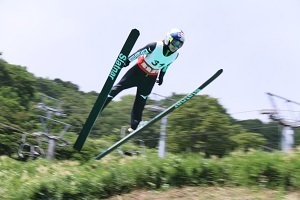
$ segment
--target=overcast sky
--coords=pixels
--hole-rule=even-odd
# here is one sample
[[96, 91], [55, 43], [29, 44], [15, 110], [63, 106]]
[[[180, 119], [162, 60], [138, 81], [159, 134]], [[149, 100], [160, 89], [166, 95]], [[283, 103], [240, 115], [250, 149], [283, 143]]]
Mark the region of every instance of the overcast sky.
[[[299, 83], [300, 53], [300, 0], [189, 0], [185, 1], [171, 0], [158, 1], [116, 0], [103, 1], [99, 0], [0, 0], [0, 49], [2, 56], [8, 63], [26, 66], [28, 71], [39, 77], [52, 79], [59, 78], [65, 81], [70, 81], [79, 86], [81, 90], [86, 92], [93, 91], [100, 92], [115, 61], [131, 29], [136, 28], [140, 31], [140, 36], [133, 50], [134, 51], [151, 42], [164, 39], [165, 35], [170, 29], [175, 27], [184, 30], [186, 37], [186, 41], [180, 52], [178, 59], [169, 67], [162, 86], [156, 85], [152, 92], [165, 96], [170, 96], [173, 92], [188, 94], [197, 88], [220, 68], [224, 69], [223, 74], [199, 94], [206, 94], [218, 99], [232, 117], [239, 119], [248, 119], [257, 118], [265, 121], [268, 117], [261, 115], [258, 110], [272, 108], [266, 92], [272, 93], [300, 103]], [[135, 94], [135, 88], [119, 93], [119, 97], [128, 94]], [[124, 68], [121, 72], [117, 81], [124, 75], [128, 68]], [[150, 98], [157, 98], [153, 94]]]

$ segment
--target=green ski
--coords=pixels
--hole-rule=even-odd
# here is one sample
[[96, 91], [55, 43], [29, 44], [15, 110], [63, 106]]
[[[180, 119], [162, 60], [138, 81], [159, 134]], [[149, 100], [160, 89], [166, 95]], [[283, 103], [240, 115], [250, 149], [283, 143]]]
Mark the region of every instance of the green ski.
[[132, 29], [124, 45], [119, 54], [117, 59], [114, 64], [106, 81], [93, 107], [75, 143], [73, 147], [79, 151], [81, 150], [97, 118], [102, 110], [103, 107], [109, 93], [114, 83], [130, 53], [140, 34], [138, 30], [136, 29]]
[[159, 120], [163, 117], [172, 112], [179, 107], [188, 101], [192, 98], [203, 89], [218, 77], [223, 71], [223, 69], [220, 69], [209, 79], [205, 82], [199, 87], [194, 91], [183, 98], [165, 110], [153, 118], [149, 121], [143, 126], [139, 128], [120, 140], [110, 147], [94, 158], [97, 159], [97, 160], [102, 158], [108, 154], [112, 151], [120, 146], [135, 135], [139, 133], [145, 128], [153, 124]]

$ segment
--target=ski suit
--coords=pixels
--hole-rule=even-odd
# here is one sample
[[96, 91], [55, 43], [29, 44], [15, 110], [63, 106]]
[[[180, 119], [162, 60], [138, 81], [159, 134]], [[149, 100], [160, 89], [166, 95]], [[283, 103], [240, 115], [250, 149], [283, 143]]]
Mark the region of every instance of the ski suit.
[[164, 41], [157, 41], [147, 45], [128, 57], [128, 61], [127, 64], [137, 59], [137, 63], [132, 66], [125, 74], [117, 84], [112, 88], [104, 105], [103, 110], [111, 100], [118, 94], [123, 90], [133, 87], [137, 87], [136, 95], [131, 114], [131, 127], [134, 131], [142, 119], [142, 115], [148, 96], [151, 92], [157, 79], [158, 84], [161, 85], [163, 81], [163, 78], [170, 64], [177, 59], [179, 53], [170, 51], [169, 47], [162, 42]]

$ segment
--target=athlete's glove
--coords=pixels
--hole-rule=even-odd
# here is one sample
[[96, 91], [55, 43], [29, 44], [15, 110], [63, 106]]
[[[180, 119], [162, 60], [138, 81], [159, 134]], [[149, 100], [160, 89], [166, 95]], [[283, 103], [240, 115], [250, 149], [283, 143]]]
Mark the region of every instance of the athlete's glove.
[[162, 86], [163, 81], [163, 77], [159, 77], [160, 78], [156, 81], [160, 87], [161, 84]]
[[163, 78], [165, 74], [165, 72], [161, 71], [160, 71], [158, 79], [156, 82], [157, 82], [159, 86], [162, 85], [163, 81]]
[[130, 63], [129, 59], [126, 59], [124, 63], [123, 67], [127, 67]]

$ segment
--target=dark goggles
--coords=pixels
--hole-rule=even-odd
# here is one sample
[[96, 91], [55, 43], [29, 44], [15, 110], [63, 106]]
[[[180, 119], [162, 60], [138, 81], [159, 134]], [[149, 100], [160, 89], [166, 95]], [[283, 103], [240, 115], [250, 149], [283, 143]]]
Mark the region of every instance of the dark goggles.
[[183, 44], [183, 42], [178, 40], [174, 40], [174, 38], [171, 42], [171, 43], [174, 47], [181, 48]]

